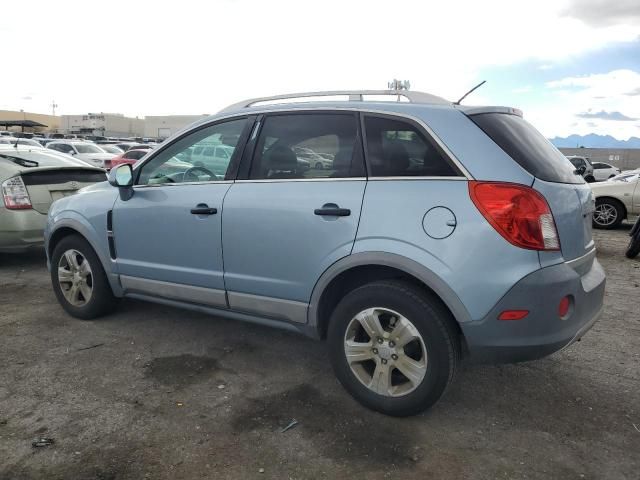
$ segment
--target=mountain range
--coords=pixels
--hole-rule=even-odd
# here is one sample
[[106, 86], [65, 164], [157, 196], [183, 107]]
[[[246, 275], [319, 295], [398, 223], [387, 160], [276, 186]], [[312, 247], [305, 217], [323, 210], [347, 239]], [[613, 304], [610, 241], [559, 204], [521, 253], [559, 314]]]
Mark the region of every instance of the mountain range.
[[567, 137], [556, 137], [549, 139], [556, 147], [563, 148], [574, 148], [578, 147], [593, 148], [640, 148], [640, 138], [636, 137], [631, 137], [627, 140], [619, 140], [609, 135], [588, 134], [583, 136], [574, 134]]

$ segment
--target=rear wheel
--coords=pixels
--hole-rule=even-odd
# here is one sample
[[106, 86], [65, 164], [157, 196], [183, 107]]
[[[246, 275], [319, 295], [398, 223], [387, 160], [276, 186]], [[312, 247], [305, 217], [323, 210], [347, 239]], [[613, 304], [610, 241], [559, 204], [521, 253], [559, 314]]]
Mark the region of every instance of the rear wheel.
[[622, 205], [617, 200], [606, 198], [596, 199], [595, 210], [593, 214], [593, 224], [595, 228], [610, 229], [617, 227], [623, 221], [624, 211]]
[[590, 175], [589, 175], [585, 177], [585, 181], [588, 183], [594, 183], [596, 181], [594, 176]]
[[428, 408], [437, 402], [453, 379], [460, 357], [460, 347], [458, 335], [450, 322], [455, 321], [439, 301], [411, 284], [398, 281], [380, 281], [363, 286], [346, 295], [334, 310], [329, 326], [328, 339], [332, 364], [339, 381], [364, 406], [389, 415], [398, 416], [413, 415]]
[[96, 318], [112, 311], [116, 304], [116, 300], [112, 292], [101, 263], [93, 249], [85, 239], [77, 235], [72, 235], [62, 239], [54, 248], [51, 258], [51, 278], [54, 291], [61, 306], [71, 315], [77, 318], [86, 319]]

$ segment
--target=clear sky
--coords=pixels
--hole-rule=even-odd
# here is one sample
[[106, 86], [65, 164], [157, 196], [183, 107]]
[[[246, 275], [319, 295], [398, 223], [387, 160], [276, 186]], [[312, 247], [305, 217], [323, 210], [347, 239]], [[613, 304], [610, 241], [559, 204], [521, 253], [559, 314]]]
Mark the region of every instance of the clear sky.
[[0, 78], [0, 108], [50, 114], [52, 99], [59, 105], [57, 113], [117, 112], [132, 116], [212, 113], [243, 98], [299, 91], [345, 89], [382, 89], [394, 78], [411, 80], [412, 89], [426, 91], [454, 100], [481, 79], [489, 82], [467, 99], [467, 103], [517, 106], [547, 136], [591, 133], [610, 134], [619, 139], [640, 135], [640, 0], [521, 0], [443, 1], [257, 0], [127, 0], [75, 1], [53, 0], [3, 1], [0, 34], [3, 41], [4, 68]]

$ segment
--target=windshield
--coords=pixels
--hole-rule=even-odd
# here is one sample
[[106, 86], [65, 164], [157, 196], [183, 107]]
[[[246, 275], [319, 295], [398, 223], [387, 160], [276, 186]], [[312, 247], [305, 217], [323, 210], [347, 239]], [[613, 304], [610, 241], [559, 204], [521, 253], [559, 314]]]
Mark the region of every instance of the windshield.
[[88, 144], [73, 144], [76, 149], [78, 153], [82, 154], [101, 153], [105, 153], [100, 148], [94, 145]]

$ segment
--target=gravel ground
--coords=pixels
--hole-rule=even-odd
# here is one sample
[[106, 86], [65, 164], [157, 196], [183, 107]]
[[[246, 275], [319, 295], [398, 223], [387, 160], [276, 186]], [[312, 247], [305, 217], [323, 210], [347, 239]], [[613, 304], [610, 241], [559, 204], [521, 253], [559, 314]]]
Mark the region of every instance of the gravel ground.
[[[324, 344], [281, 331], [136, 301], [124, 301], [116, 313], [99, 321], [85, 322], [68, 317], [55, 301], [42, 253], [0, 257], [0, 479], [224, 479], [383, 478], [458, 479], [636, 479], [640, 478], [640, 316], [638, 305], [640, 262], [624, 258], [628, 227], [612, 232], [596, 232], [600, 260], [608, 274], [605, 314], [581, 342], [542, 361], [504, 366], [464, 366], [456, 384], [429, 413], [405, 419], [388, 418], [361, 408], [339, 385], [330, 368]], [[40, 437], [54, 438], [54, 445], [34, 449], [31, 442]], [[280, 431], [295, 418], [300, 423], [283, 434]]]

